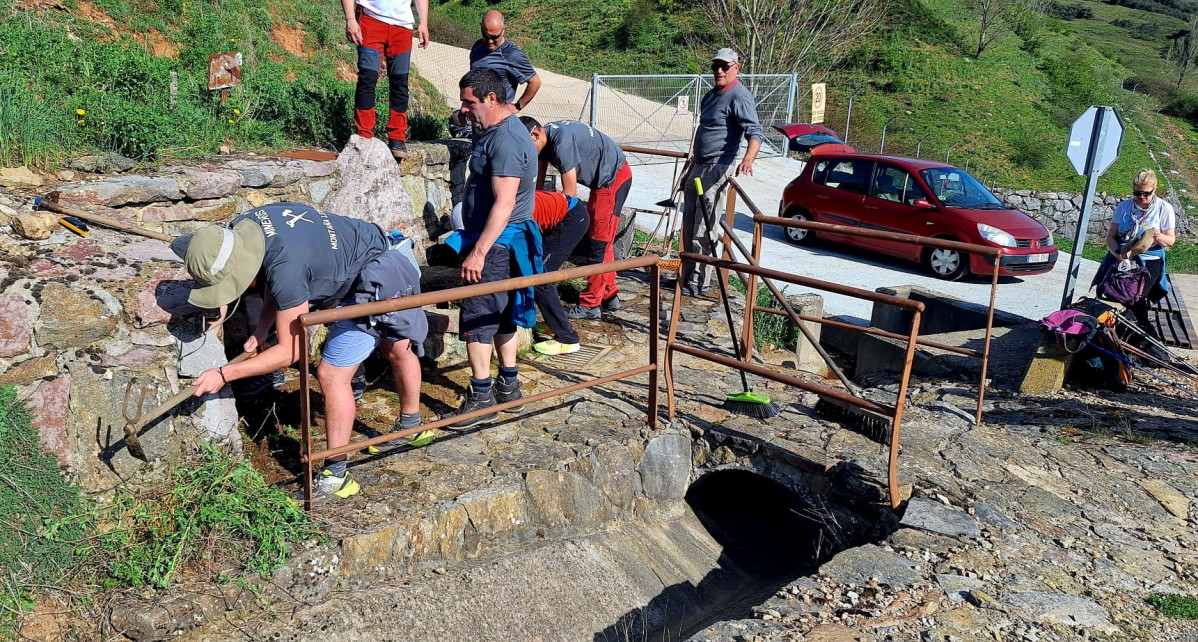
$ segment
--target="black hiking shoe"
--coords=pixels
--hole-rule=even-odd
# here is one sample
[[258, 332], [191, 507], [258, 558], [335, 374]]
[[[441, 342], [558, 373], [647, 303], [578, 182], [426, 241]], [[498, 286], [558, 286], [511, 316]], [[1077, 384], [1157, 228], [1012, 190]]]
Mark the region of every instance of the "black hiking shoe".
[[[462, 414], [495, 406], [496, 402], [494, 391], [494, 386], [485, 390], [479, 391], [470, 386], [466, 396], [461, 405], [458, 414]], [[480, 421], [493, 419], [499, 414], [496, 412], [477, 417], [466, 419], [450, 424], [450, 427], [458, 428], [470, 426]]]
[[574, 305], [565, 309], [565, 313], [568, 318], [576, 320], [599, 320], [603, 317], [599, 306], [593, 307], [586, 307], [579, 305]]
[[[507, 379], [503, 376], [496, 378], [494, 386], [494, 395], [497, 403], [504, 403], [516, 400], [521, 399], [523, 395], [520, 389], [520, 383], [518, 378]], [[508, 412], [516, 412], [520, 409], [513, 409]]]
[[394, 158], [402, 160], [407, 157], [407, 150], [405, 141], [401, 140], [392, 139], [388, 141], [388, 147]]
[[277, 390], [283, 387], [286, 382], [285, 373], [281, 370], [277, 370], [270, 373], [259, 375], [240, 380], [233, 383], [233, 389], [236, 396], [254, 396], [263, 392], [268, 389], [273, 389]]
[[602, 301], [601, 306], [601, 311], [609, 313], [615, 312], [621, 309], [621, 303], [617, 295], [612, 295], [612, 296]]

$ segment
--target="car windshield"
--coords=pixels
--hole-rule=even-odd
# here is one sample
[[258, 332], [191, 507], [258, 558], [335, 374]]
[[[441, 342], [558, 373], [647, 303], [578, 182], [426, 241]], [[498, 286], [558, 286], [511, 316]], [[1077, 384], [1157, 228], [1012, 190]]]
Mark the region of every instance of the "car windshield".
[[793, 139], [794, 142], [801, 145], [810, 146], [826, 143], [841, 143], [842, 141], [836, 137], [827, 134], [819, 133], [812, 133], [798, 136]]
[[946, 167], [927, 169], [920, 172], [926, 182], [941, 203], [948, 207], [967, 209], [1006, 209], [979, 181], [968, 173], [958, 168]]

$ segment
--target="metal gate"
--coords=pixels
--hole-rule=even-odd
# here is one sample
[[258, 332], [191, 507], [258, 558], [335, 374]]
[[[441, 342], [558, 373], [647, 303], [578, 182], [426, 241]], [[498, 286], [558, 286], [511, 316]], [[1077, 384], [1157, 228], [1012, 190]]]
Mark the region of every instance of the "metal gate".
[[[714, 84], [711, 75], [596, 75], [592, 77], [590, 101], [590, 124], [621, 144], [684, 152], [689, 152], [693, 133], [698, 123], [699, 101]], [[754, 96], [766, 139], [758, 156], [777, 156], [786, 152], [786, 138], [770, 126], [792, 122], [796, 116], [797, 74], [745, 74], [737, 77]], [[629, 154], [631, 164], [663, 162], [660, 156]]]

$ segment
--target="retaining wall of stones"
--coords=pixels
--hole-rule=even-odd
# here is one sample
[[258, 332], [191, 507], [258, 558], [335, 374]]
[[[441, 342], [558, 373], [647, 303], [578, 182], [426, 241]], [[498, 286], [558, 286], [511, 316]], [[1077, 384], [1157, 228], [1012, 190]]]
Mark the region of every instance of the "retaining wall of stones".
[[[1082, 194], [999, 188], [992, 191], [999, 199], [1033, 217], [1047, 227], [1055, 236], [1070, 239], [1074, 238], [1084, 199]], [[1088, 225], [1088, 236], [1101, 240], [1105, 235], [1117, 204], [1125, 198], [1103, 193], [1095, 195]], [[1177, 228], [1178, 232], [1188, 232], [1188, 221], [1184, 210], [1174, 201], [1173, 206], [1178, 215]]]

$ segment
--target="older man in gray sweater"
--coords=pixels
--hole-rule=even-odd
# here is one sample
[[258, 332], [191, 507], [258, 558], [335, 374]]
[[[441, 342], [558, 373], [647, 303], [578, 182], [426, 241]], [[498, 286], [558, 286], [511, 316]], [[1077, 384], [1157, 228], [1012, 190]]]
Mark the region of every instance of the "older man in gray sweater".
[[[719, 226], [714, 207], [727, 183], [727, 178], [736, 160], [742, 138], [748, 142], [746, 153], [736, 169], [736, 175], [752, 175], [754, 162], [764, 137], [751, 92], [736, 79], [740, 66], [738, 54], [733, 49], [726, 48], [718, 50], [710, 63], [715, 85], [703, 98], [700, 105], [700, 119], [691, 154], [692, 167], [685, 181], [682, 236], [683, 249], [715, 257], [716, 235]], [[684, 261], [680, 275], [685, 295], [696, 296], [706, 291], [710, 286], [711, 269], [707, 266], [696, 266]], [[697, 195], [694, 183], [696, 178], [700, 179], [705, 194], [701, 197]], [[703, 198], [710, 205], [704, 208], [698, 201]]]

